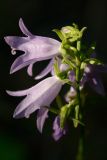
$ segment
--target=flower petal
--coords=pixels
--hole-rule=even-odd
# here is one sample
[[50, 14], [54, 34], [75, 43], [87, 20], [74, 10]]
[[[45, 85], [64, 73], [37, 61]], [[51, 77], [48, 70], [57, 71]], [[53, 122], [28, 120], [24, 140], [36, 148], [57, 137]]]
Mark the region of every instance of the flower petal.
[[45, 121], [48, 117], [48, 111], [50, 111], [46, 108], [40, 108], [40, 109], [37, 114], [37, 126], [38, 130], [42, 133], [43, 128]]
[[38, 79], [40, 79], [47, 75], [52, 69], [53, 63], [54, 63], [54, 59], [50, 60], [50, 61], [46, 68], [39, 74], [35, 77], [36, 81]]
[[27, 71], [27, 72], [29, 76], [33, 76], [33, 67], [34, 63], [32, 63], [28, 66]]
[[99, 94], [103, 96], [105, 96], [104, 86], [103, 85], [101, 81], [100, 77], [96, 76], [97, 77], [93, 77], [93, 78], [89, 80], [89, 84], [92, 89], [93, 89]]
[[22, 101], [21, 102], [17, 107], [15, 110], [14, 115], [15, 118], [20, 117], [20, 115], [23, 111], [24, 113], [22, 114], [26, 117], [27, 117], [36, 110], [43, 106], [49, 106], [50, 104], [55, 98], [59, 92], [62, 86], [62, 82], [57, 78], [54, 76], [52, 77], [50, 77], [42, 81], [36, 85], [32, 87], [27, 90], [14, 92], [13, 93], [8, 91], [8, 93], [15, 96], [15, 95], [18, 96], [27, 94], [27, 97]]
[[27, 95], [30, 91], [31, 90], [33, 89], [31, 88], [28, 89], [19, 91], [12, 91], [6, 90], [7, 93], [12, 96], [18, 96], [18, 97]]
[[19, 21], [19, 26], [23, 34], [25, 34], [27, 36], [33, 36], [32, 33], [29, 32], [24, 23], [21, 17]]
[[107, 65], [94, 65], [95, 71], [101, 73], [105, 73], [103, 72], [107, 73]]
[[[62, 86], [62, 82], [54, 76], [49, 78], [48, 78], [44, 80], [38, 84], [36, 85], [39, 85], [41, 83], [39, 90], [40, 96], [37, 100], [36, 98], [35, 105], [30, 106], [28, 107], [27, 108], [25, 112], [26, 115], [28, 116], [35, 111], [35, 107], [37, 104], [41, 107], [45, 106], [49, 106], [51, 103], [55, 98], [58, 94]], [[37, 93], [38, 93], [36, 90], [34, 91]]]
[[68, 75], [69, 79], [72, 83], [76, 81], [76, 76], [74, 70], [70, 70], [72, 71], [69, 71]]

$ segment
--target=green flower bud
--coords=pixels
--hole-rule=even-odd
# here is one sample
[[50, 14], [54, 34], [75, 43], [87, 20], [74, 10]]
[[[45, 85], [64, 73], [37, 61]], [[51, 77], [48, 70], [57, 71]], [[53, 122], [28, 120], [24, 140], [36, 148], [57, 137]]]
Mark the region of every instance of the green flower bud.
[[68, 109], [67, 105], [66, 105], [62, 107], [60, 111], [60, 127], [63, 128], [64, 128], [65, 124], [68, 114], [69, 107]]

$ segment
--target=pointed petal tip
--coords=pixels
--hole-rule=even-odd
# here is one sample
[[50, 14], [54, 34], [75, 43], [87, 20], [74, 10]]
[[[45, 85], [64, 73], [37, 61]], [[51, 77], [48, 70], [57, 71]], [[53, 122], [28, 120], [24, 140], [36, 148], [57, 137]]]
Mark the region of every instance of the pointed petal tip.
[[9, 95], [11, 95], [11, 91], [7, 90], [6, 89], [6, 93]]
[[38, 131], [42, 134], [43, 129], [39, 128], [38, 127]]
[[23, 22], [23, 20], [20, 16], [19, 21], [19, 22]]
[[11, 96], [15, 96], [14, 93], [14, 91], [12, 91], [6, 90], [6, 93]]
[[14, 71], [11, 67], [10, 70], [9, 74], [13, 74], [14, 72]]
[[15, 48], [14, 40], [15, 42], [14, 36], [7, 36], [5, 37], [4, 38], [5, 42], [12, 48]]
[[23, 113], [24, 112], [20, 113], [19, 113], [15, 110], [13, 114], [13, 118], [16, 119], [25, 118], [23, 117], [28, 118], [30, 117], [26, 117]]
[[23, 118], [14, 112], [13, 117], [15, 119], [16, 119]]
[[23, 20], [20, 16], [19, 23], [19, 27], [23, 24], [24, 24]]
[[13, 117], [14, 118], [16, 119], [16, 114], [14, 112]]
[[21, 69], [18, 69], [18, 67], [15, 68], [13, 64], [15, 63], [13, 63], [10, 69], [9, 75], [10, 73], [10, 75], [18, 71], [19, 70]]
[[4, 37], [4, 39], [7, 44], [9, 44], [9, 36], [5, 36], [7, 37]]

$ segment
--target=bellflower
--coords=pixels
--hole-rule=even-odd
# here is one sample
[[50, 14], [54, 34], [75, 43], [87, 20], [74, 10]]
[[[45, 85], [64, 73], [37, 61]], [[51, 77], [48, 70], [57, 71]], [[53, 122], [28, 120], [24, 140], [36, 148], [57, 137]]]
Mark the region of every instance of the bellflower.
[[27, 96], [19, 104], [15, 110], [13, 117], [18, 118], [26, 117], [26, 118], [30, 116], [30, 114], [39, 109], [37, 117], [37, 126], [40, 132], [42, 132], [43, 125], [47, 117], [48, 109], [44, 107], [49, 107], [52, 102], [58, 94], [63, 84], [61, 80], [55, 76], [53, 76], [48, 78], [47, 78], [34, 86], [26, 90], [18, 91], [7, 91], [8, 94], [14, 96]]
[[59, 50], [61, 43], [58, 41], [54, 39], [46, 37], [38, 36], [36, 36], [29, 32], [25, 25], [24, 24], [22, 19], [20, 19], [19, 22], [19, 26], [22, 32], [26, 37], [10, 36], [5, 37], [5, 40], [10, 47], [11, 47], [13, 52], [16, 50], [19, 50], [24, 52], [25, 53], [17, 58], [16, 59], [12, 65], [10, 71], [10, 73], [13, 73], [19, 70], [24, 67], [29, 66], [28, 70], [28, 74], [31, 75], [32, 75], [32, 69], [33, 65], [35, 62], [45, 60], [50, 59], [58, 55], [59, 54]]
[[65, 135], [67, 130], [65, 126], [65, 128], [61, 128], [60, 125], [60, 118], [61, 117], [57, 116], [54, 121], [53, 124], [53, 129], [54, 131], [52, 137], [53, 135], [53, 137], [56, 141], [60, 139], [63, 135]]
[[[85, 83], [87, 83], [94, 91], [103, 96], [105, 95], [104, 87], [101, 79], [101, 74], [102, 72], [105, 73], [107, 72], [107, 66], [105, 65], [88, 64], [87, 64], [84, 69], [83, 76], [80, 82], [80, 89], [84, 88]], [[71, 82], [75, 83], [76, 81], [75, 73], [73, 70], [69, 72], [69, 78]]]
[[103, 97], [105, 94], [104, 88], [101, 78], [101, 73], [103, 72], [107, 72], [107, 66], [103, 65], [101, 65], [89, 64], [85, 67], [83, 77], [81, 83], [83, 85], [86, 83], [88, 83], [91, 88], [97, 92], [97, 93], [102, 95]]

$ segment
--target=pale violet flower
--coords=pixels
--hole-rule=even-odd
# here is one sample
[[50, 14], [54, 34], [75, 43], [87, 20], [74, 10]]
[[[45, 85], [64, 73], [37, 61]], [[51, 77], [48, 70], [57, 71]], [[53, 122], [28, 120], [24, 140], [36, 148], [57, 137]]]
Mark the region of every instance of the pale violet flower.
[[67, 130], [66, 126], [65, 128], [61, 128], [60, 125], [60, 118], [61, 117], [57, 116], [54, 121], [53, 124], [53, 132], [54, 130], [52, 137], [53, 135], [54, 140], [56, 140], [56, 141], [60, 139], [62, 136], [66, 134]]
[[47, 116], [48, 110], [47, 106], [48, 108], [52, 102], [58, 94], [62, 87], [63, 83], [60, 79], [55, 76], [53, 76], [48, 78], [47, 78], [40, 82], [34, 86], [26, 90], [18, 91], [7, 91], [8, 94], [14, 96], [27, 96], [19, 104], [15, 110], [13, 117], [17, 118], [21, 118], [24, 117], [28, 118], [34, 111], [39, 110], [38, 112], [37, 119], [37, 126], [40, 132], [42, 132], [43, 125]]
[[15, 52], [15, 50], [19, 50], [24, 52], [25, 53], [17, 58], [16, 59], [12, 65], [10, 71], [10, 73], [13, 73], [19, 70], [24, 67], [29, 66], [28, 70], [28, 74], [31, 75], [32, 75], [32, 69], [33, 65], [35, 62], [45, 60], [50, 59], [58, 55], [59, 55], [59, 50], [61, 43], [58, 41], [54, 39], [46, 37], [38, 36], [36, 36], [29, 32], [25, 25], [24, 24], [22, 19], [20, 19], [19, 22], [19, 26], [22, 32], [25, 36], [26, 37], [10, 36], [5, 37], [5, 40], [10, 47], [11, 47], [13, 52]]

